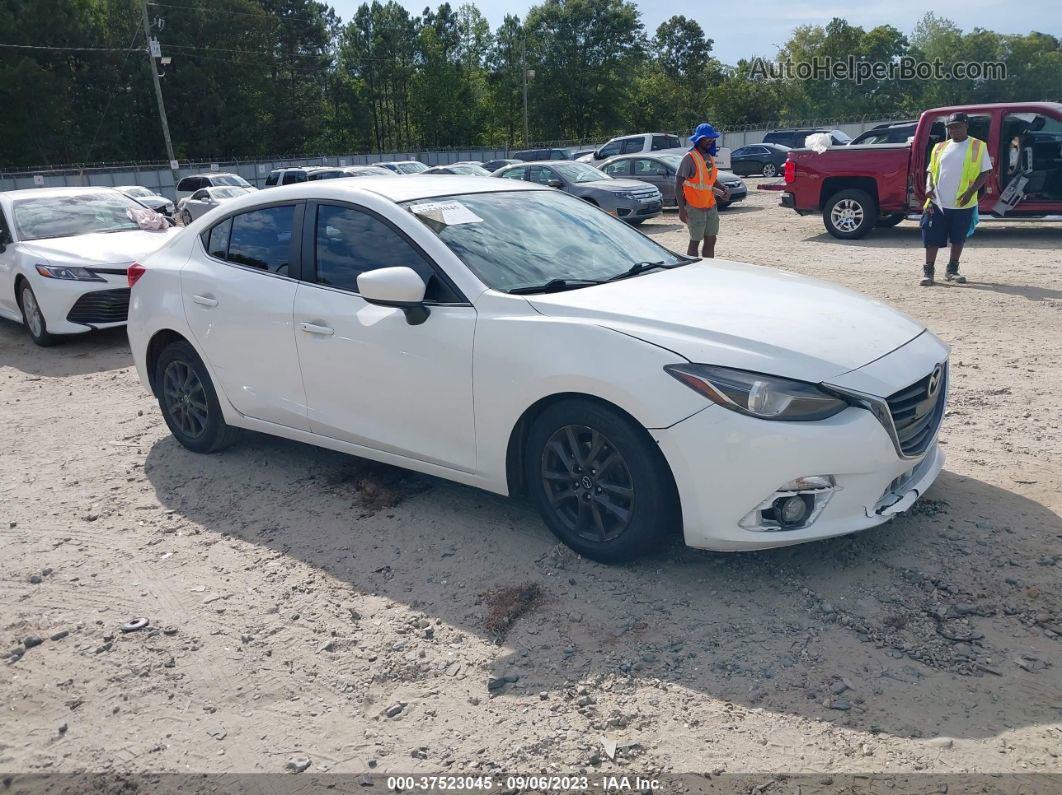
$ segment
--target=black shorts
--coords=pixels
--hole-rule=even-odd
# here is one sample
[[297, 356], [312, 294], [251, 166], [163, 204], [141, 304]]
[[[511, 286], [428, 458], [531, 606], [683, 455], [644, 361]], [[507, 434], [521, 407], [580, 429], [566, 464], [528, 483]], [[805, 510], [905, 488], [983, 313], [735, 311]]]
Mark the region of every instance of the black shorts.
[[923, 247], [944, 247], [949, 243], [954, 244], [964, 242], [969, 233], [974, 211], [974, 207], [963, 209], [942, 209], [934, 205], [932, 213], [923, 213], [921, 227]]

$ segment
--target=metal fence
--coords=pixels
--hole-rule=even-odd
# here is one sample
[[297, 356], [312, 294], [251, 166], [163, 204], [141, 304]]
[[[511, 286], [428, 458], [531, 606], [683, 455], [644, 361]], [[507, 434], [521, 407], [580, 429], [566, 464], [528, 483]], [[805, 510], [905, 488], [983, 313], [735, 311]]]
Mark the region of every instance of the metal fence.
[[[465, 160], [483, 161], [509, 157], [512, 150], [507, 148], [470, 148], [436, 151], [409, 151], [367, 154], [359, 153], [322, 156], [305, 156], [244, 160], [182, 161], [176, 178], [213, 171], [236, 173], [258, 188], [264, 187], [266, 177], [273, 169], [285, 167], [365, 165], [383, 161], [404, 160], [418, 160], [429, 165], [445, 164]], [[73, 187], [141, 185], [174, 200], [176, 188], [168, 162], [96, 164], [89, 166], [69, 166], [17, 171], [0, 172], [0, 191], [37, 187]], [[771, 127], [726, 131], [720, 145], [732, 149], [752, 143], [759, 143], [770, 129], [793, 124], [781, 124]], [[836, 123], [814, 123], [805, 126], [819, 126], [842, 130], [853, 137], [879, 124], [890, 123], [890, 118]], [[591, 144], [580, 148], [593, 148]]]

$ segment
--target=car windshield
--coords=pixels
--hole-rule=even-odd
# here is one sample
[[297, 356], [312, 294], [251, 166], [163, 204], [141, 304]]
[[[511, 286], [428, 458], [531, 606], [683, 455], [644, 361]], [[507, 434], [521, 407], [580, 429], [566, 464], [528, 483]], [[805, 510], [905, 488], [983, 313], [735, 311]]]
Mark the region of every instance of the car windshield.
[[220, 188], [216, 188], [211, 191], [212, 195], [216, 198], [223, 199], [231, 199], [243, 195], [249, 191], [239, 187], [222, 187]]
[[129, 210], [142, 211], [143, 206], [118, 191], [30, 198], [17, 200], [13, 204], [14, 221], [20, 240], [34, 240], [75, 236], [93, 233], [125, 231], [139, 229], [138, 225], [129, 214]]
[[215, 185], [224, 186], [251, 187], [249, 183], [241, 177], [234, 175], [225, 175], [221, 176], [216, 176], [211, 178], [211, 182]]
[[582, 183], [611, 179], [613, 178], [594, 167], [584, 163], [572, 162], [561, 163], [551, 162], [550, 167], [554, 169], [570, 182], [575, 183]]
[[122, 190], [125, 194], [132, 197], [141, 198], [151, 197], [153, 194], [149, 189], [142, 187], [134, 187], [128, 188]]
[[560, 191], [520, 190], [457, 195], [440, 199], [422, 199], [403, 204], [439, 237], [483, 283], [494, 289], [508, 291], [545, 285], [555, 280], [576, 281], [609, 279], [627, 271], [634, 265], [647, 262], [676, 265], [689, 260], [669, 251], [639, 232], [580, 199]]
[[395, 172], [389, 170], [385, 168], [377, 167], [363, 167], [365, 168], [349, 169], [343, 173], [347, 176], [396, 176]]
[[402, 173], [409, 174], [420, 173], [426, 171], [429, 167], [419, 162], [407, 162], [405, 163], [398, 163], [397, 166], [398, 170]]

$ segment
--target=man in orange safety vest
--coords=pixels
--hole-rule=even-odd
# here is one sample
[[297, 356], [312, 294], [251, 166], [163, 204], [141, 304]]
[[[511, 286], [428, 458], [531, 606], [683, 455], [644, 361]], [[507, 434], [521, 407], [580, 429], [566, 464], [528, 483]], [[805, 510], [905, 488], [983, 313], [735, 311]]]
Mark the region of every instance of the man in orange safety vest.
[[709, 123], [703, 123], [698, 125], [691, 139], [692, 148], [682, 159], [676, 175], [675, 191], [680, 221], [688, 226], [690, 240], [687, 250], [688, 256], [697, 256], [699, 242], [703, 240], [702, 257], [713, 258], [719, 229], [719, 214], [716, 199], [729, 200], [730, 193], [726, 186], [716, 186], [718, 172], [715, 157], [719, 135]]

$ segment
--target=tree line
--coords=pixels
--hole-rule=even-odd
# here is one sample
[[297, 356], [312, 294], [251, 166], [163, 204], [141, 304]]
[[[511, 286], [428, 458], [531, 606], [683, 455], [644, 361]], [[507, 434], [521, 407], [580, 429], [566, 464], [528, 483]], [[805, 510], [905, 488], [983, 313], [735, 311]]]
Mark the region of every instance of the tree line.
[[[979, 29], [968, 32], [929, 13], [908, 34], [888, 24], [867, 30], [841, 19], [796, 28], [775, 57], [792, 62], [827, 57], [891, 62], [900, 59], [1004, 62], [1006, 80], [810, 80], [757, 78], [751, 59], [725, 65], [713, 54], [713, 41], [696, 20], [679, 14], [647, 32], [636, 5], [626, 0], [545, 0], [520, 17], [509, 15], [494, 30], [475, 5], [442, 3], [415, 16], [393, 1], [363, 3], [346, 22], [322, 0], [147, 0], [150, 26], [170, 64], [159, 67], [174, 146], [178, 158], [245, 158], [286, 154], [413, 150], [438, 147], [523, 145], [525, 69], [528, 135], [533, 142], [597, 140], [628, 131], [661, 130], [685, 133], [703, 119], [723, 128], [795, 120], [917, 115], [924, 107], [965, 102], [1058, 99], [1062, 89], [1062, 41], [1045, 33], [1014, 35]], [[143, 31], [143, 0], [0, 0], [0, 167], [165, 158]]]

